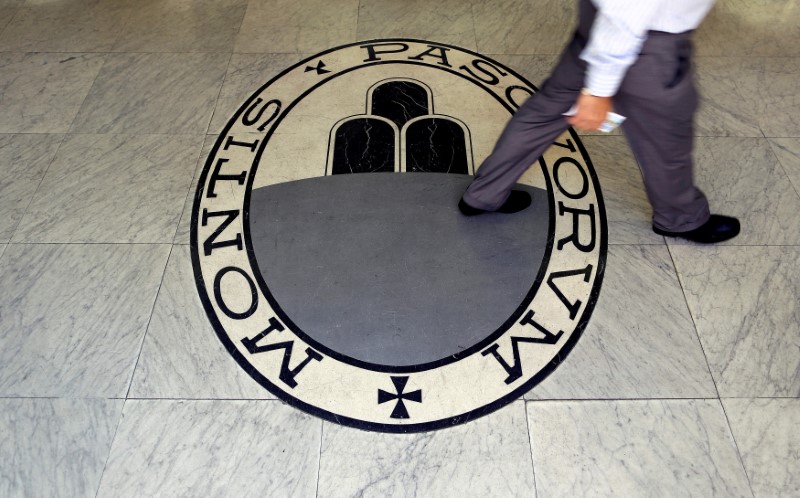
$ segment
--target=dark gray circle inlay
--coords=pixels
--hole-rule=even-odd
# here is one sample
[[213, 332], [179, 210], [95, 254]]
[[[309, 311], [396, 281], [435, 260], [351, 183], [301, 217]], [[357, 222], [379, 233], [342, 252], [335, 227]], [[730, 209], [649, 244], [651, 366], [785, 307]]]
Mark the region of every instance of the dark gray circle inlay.
[[547, 246], [549, 223], [547, 191], [521, 186], [533, 195], [533, 206], [515, 215], [487, 214], [467, 219], [458, 212], [456, 204], [472, 177], [432, 173], [372, 173], [311, 178], [252, 190], [249, 215], [252, 245], [261, 274], [280, 308], [304, 333], [323, 346], [360, 361], [398, 367], [433, 362], [458, 353], [478, 343], [504, 324], [524, 300], [535, 280]]

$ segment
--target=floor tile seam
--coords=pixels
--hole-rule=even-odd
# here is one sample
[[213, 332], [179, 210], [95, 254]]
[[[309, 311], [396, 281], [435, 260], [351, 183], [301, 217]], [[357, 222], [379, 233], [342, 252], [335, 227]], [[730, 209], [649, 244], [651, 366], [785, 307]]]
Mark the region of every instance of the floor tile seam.
[[124, 397], [127, 399], [130, 393], [137, 368], [140, 360], [143, 347], [151, 325], [154, 313], [165, 278], [168, 265], [171, 258], [174, 247], [174, 245], [170, 245], [170, 249], [163, 266], [159, 285], [154, 297], [147, 323], [141, 338], [139, 347], [137, 357], [130, 375], [128, 387]]
[[317, 477], [315, 489], [315, 498], [319, 498], [319, 490], [321, 471], [322, 447], [323, 443], [324, 431], [324, 420], [320, 418], [320, 440], [318, 456], [318, 462]]
[[108, 447], [108, 452], [99, 478], [97, 484], [97, 488], [94, 496], [97, 498], [98, 497], [101, 486], [108, 464], [119, 429], [122, 423], [124, 411], [127, 400], [122, 399], [122, 405], [120, 409], [117, 423], [110, 443]]
[[678, 397], [674, 398], [666, 397], [659, 397], [647, 398], [643, 397], [629, 398], [567, 398], [559, 399], [555, 398], [539, 399], [524, 399], [524, 403], [567, 403], [590, 402], [646, 402], [657, 401], [661, 402], [682, 401], [719, 401], [719, 397], [710, 397]]
[[[177, 235], [180, 230], [185, 212], [186, 203], [188, 202], [192, 193], [192, 188], [195, 178], [198, 174], [198, 170], [199, 162], [202, 156], [205, 145], [208, 138], [208, 134], [205, 134], [201, 143], [200, 148], [195, 159], [194, 164], [195, 165], [189, 185], [182, 205], [182, 209], [180, 214], [171, 239], [173, 247], [176, 245], [190, 245], [190, 242], [186, 242], [177, 244], [175, 242]], [[192, 209], [189, 213], [191, 217]], [[211, 125], [211, 119], [208, 124]], [[213, 119], [213, 112], [212, 114], [212, 121]], [[215, 110], [217, 104], [215, 104]]]
[[[56, 149], [41, 176], [36, 188], [30, 197], [26, 206], [18, 220], [14, 226], [9, 239], [6, 245], [12, 245], [15, 237], [20, 226], [28, 213], [31, 206], [43, 183], [45, 178], [56, 158], [66, 138], [66, 134], [63, 134], [57, 145]], [[48, 134], [51, 135], [59, 135], [57, 134]]]
[[471, 0], [470, 5], [470, 14], [472, 19], [472, 23], [473, 33], [475, 45], [475, 50], [477, 53], [481, 53], [480, 50], [481, 48], [478, 42], [477, 25], [476, 21], [475, 8], [475, 2]]
[[749, 488], [751, 492], [751, 496], [755, 497], [754, 489], [749, 474], [745, 465], [741, 449], [734, 433], [733, 428], [724, 403], [723, 403], [721, 398], [719, 402], [721, 408], [728, 428], [729, 434], [733, 442], [741, 468], [747, 480]]
[[[214, 102], [214, 105], [210, 114], [206, 128], [205, 135], [212, 134], [210, 129], [215, 117], [220, 99], [225, 83], [227, 82], [233, 56], [233, 53], [231, 53], [226, 64], [225, 72], [219, 86], [217, 95]], [[202, 148], [201, 151], [202, 154]]]
[[768, 138], [768, 143], [770, 147], [770, 151], [784, 174], [789, 183], [793, 188], [795, 193], [800, 200], [800, 190], [797, 185], [793, 182], [792, 178], [783, 163], [778, 156], [775, 150], [775, 146]]
[[534, 493], [535, 498], [538, 498], [538, 489], [536, 475], [536, 469], [533, 445], [533, 434], [531, 430], [530, 421], [527, 408], [527, 404], [523, 398], [523, 411], [525, 419], [527, 432], [527, 438], [529, 446], [529, 452], [531, 460], [531, 466], [534, 483]]
[[77, 110], [74, 115], [68, 126], [65, 127], [66, 133], [69, 133], [72, 129], [85, 106], [86, 106], [87, 100], [91, 94], [100, 76], [103, 72], [109, 62], [109, 57], [107, 53], [103, 57], [103, 62], [92, 81], [91, 85], [88, 86], [88, 89], [84, 95], [80, 105], [76, 106]]

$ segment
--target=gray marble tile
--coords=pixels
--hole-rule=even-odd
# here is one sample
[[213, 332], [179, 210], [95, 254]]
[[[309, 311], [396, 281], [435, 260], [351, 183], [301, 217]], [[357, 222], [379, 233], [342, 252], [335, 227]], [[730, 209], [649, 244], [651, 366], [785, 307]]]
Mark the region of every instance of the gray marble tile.
[[7, 244], [0, 244], [0, 259], [1, 259], [7, 246]]
[[235, 51], [246, 53], [315, 53], [356, 40], [356, 28], [359, 0], [308, 0], [301, 2], [289, 0], [255, 0], [249, 2], [247, 10], [235, 44]]
[[524, 55], [502, 54], [487, 54], [487, 56], [494, 59], [520, 74], [536, 87], [540, 88], [542, 84], [549, 76], [558, 61], [558, 56], [554, 55]]
[[0, 36], [0, 50], [22, 52], [107, 52], [119, 35], [120, 29], [130, 13], [132, 5], [130, 1], [106, 0], [73, 0], [68, 2], [27, 2], [17, 12], [15, 16]]
[[71, 128], [72, 133], [140, 133], [163, 134], [201, 134], [206, 132], [231, 54], [215, 53], [189, 53], [155, 54], [136, 53], [132, 54], [109, 54], [107, 61], [92, 87]]
[[63, 138], [62, 135], [0, 135], [0, 163], [4, 172], [0, 178], [0, 242], [8, 242], [30, 203], [36, 190], [39, 185]]
[[[736, 216], [742, 221], [742, 232], [735, 238], [722, 244], [729, 245], [791, 245], [800, 244], [800, 199], [774, 153], [767, 138], [704, 137], [695, 139], [695, 174], [697, 186], [707, 194], [712, 212]], [[669, 245], [690, 245], [693, 243], [677, 238], [667, 238]]]
[[190, 244], [190, 238], [192, 211], [199, 180], [205, 165], [205, 163], [217, 139], [217, 135], [206, 135], [200, 155], [198, 159], [191, 185], [185, 199], [183, 209], [178, 227], [173, 240], [173, 244], [181, 244], [186, 245]]
[[12, 20], [22, 4], [24, 0], [0, 0], [0, 34], [4, 29]]
[[611, 246], [599, 299], [585, 332], [564, 362], [546, 380], [525, 395], [527, 399], [587, 399], [715, 397], [716, 391], [667, 249], [663, 246]]
[[760, 128], [766, 137], [800, 137], [800, 82], [800, 57], [785, 57], [775, 58], [771, 57], [757, 60], [762, 64], [758, 74], [757, 81], [752, 90], [756, 98]]
[[203, 140], [203, 136], [111, 135], [71, 135], [66, 137], [13, 238], [18, 242], [171, 243], [175, 234], [183, 202], [187, 193]]
[[167, 2], [156, 0], [148, 0], [140, 3], [126, 24], [112, 50], [116, 52], [231, 52], [246, 9], [247, 0], [179, 0]]
[[409, 0], [402, 2], [391, 0], [361, 0], [358, 11], [358, 20], [357, 37], [361, 40], [397, 37], [414, 38], [449, 44], [472, 50], [476, 50], [476, 38], [471, 3], [460, 0], [443, 0], [436, 2], [424, 0]]
[[800, 399], [722, 399], [723, 404], [753, 489], [756, 498], [779, 496], [800, 496], [800, 430]]
[[720, 395], [730, 397], [800, 396], [800, 306], [796, 297], [800, 294], [800, 247], [750, 247], [672, 247], [672, 252], [682, 285]]
[[417, 434], [384, 434], [362, 431], [329, 423], [324, 424], [320, 467], [318, 496], [322, 498], [359, 496], [364, 497], [447, 496], [473, 497], [500, 496], [534, 496], [534, 481], [525, 415], [524, 403], [517, 401], [492, 414], [449, 429]]
[[123, 400], [12, 399], [0, 399], [0, 461], [4, 463], [0, 468], [0, 495], [5, 496], [91, 497], [95, 496], [122, 409]]
[[762, 137], [754, 95], [748, 91], [758, 76], [755, 66], [752, 59], [732, 57], [697, 57], [695, 61], [695, 80], [701, 97], [699, 109], [696, 116], [694, 135], [699, 136], [729, 136]]
[[308, 54], [233, 54], [214, 112], [209, 130], [210, 133], [219, 133], [238, 110], [256, 91], [284, 70], [305, 58]]
[[4, 109], [0, 116], [0, 133], [62, 133], [67, 131], [100, 70], [106, 54], [10, 53], [0, 53], [0, 109]]
[[772, 149], [792, 183], [796, 191], [800, 193], [800, 139], [796, 138], [777, 138], [773, 139], [769, 139]]
[[319, 456], [321, 421], [276, 401], [201, 401], [127, 400], [123, 415], [99, 489], [98, 497], [181, 496], [284, 496], [313, 497], [315, 493]]
[[583, 136], [582, 141], [598, 176], [606, 210], [609, 232], [609, 244], [649, 244], [664, 245], [664, 238], [655, 234], [652, 230], [652, 210], [647, 197], [639, 167], [624, 137], [606, 136]]
[[473, 3], [478, 52], [492, 54], [560, 54], [573, 33], [577, 15], [576, 2], [566, 2], [559, 0], [537, 0], [533, 2], [526, 0], [488, 0]]
[[22, 245], [10, 244], [0, 261], [0, 344], [0, 396], [120, 397], [126, 394], [170, 248], [168, 245]]
[[527, 404], [538, 496], [713, 496], [726, 497], [752, 496], [719, 400], [532, 402]]
[[795, 0], [727, 0], [718, 2], [698, 29], [695, 37], [698, 53], [702, 55], [753, 56], [773, 56], [800, 55], [800, 46], [797, 42], [800, 37], [800, 11]]
[[198, 295], [188, 246], [175, 246], [172, 251], [133, 379], [129, 398], [181, 398], [185, 399], [252, 398], [274, 398], [274, 396], [249, 377], [230, 355], [218, 338], [208, 318]]

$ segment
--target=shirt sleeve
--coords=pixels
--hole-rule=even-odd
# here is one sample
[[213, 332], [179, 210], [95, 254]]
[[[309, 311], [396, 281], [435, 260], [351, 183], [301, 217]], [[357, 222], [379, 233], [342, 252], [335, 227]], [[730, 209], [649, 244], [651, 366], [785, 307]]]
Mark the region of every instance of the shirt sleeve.
[[613, 96], [617, 91], [628, 69], [636, 60], [647, 35], [648, 30], [659, 6], [659, 2], [655, 0], [596, 0], [597, 12], [590, 34], [588, 43], [580, 57], [589, 64], [584, 85], [594, 96]]

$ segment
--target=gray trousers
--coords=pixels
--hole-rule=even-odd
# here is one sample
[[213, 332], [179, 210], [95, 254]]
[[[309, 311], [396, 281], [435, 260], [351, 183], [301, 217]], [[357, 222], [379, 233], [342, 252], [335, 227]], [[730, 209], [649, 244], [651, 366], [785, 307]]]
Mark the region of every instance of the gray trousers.
[[[640, 166], [647, 194], [653, 209], [653, 225], [663, 230], [677, 232], [688, 231], [703, 225], [710, 217], [708, 202], [693, 180], [693, 121], [698, 99], [691, 72], [692, 47], [689, 33], [678, 34], [650, 32], [637, 60], [629, 69], [613, 101], [615, 112], [627, 117], [622, 129]], [[581, 0], [578, 29], [563, 53], [556, 67], [541, 89], [521, 106], [506, 126], [493, 151], [480, 167], [463, 197], [467, 204], [481, 209], [496, 210], [506, 201], [513, 186], [522, 175], [569, 126], [563, 114], [576, 102], [584, 82], [586, 63], [579, 57], [586, 43], [596, 11], [589, 0]]]

